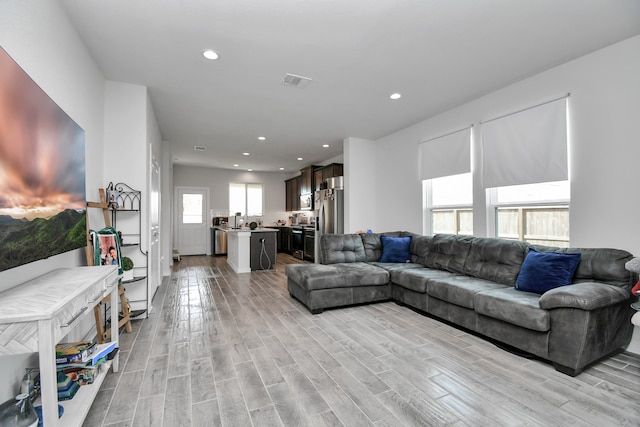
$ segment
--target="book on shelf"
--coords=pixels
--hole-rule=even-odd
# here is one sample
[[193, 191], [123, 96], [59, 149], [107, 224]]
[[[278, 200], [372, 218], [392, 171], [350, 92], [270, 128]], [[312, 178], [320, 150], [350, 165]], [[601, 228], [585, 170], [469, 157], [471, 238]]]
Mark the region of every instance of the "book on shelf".
[[56, 364], [65, 364], [81, 362], [89, 358], [89, 356], [93, 353], [97, 346], [95, 342], [91, 341], [84, 341], [80, 342], [60, 343], [56, 345]]
[[77, 382], [73, 380], [62, 372], [57, 372], [57, 391], [58, 401], [70, 400], [74, 397], [78, 390], [80, 386]]
[[106, 343], [97, 345], [97, 346], [93, 353], [89, 356], [85, 362], [85, 364], [89, 366], [97, 364], [100, 359], [107, 358], [107, 356], [117, 348], [117, 342], [108, 342]]
[[93, 352], [85, 360], [67, 364], [61, 364], [57, 365], [58, 378], [60, 379], [62, 374], [72, 381], [80, 385], [92, 384], [95, 378], [101, 370], [101, 366], [109, 359], [110, 354], [116, 350], [117, 342], [110, 342], [103, 344], [99, 344]]

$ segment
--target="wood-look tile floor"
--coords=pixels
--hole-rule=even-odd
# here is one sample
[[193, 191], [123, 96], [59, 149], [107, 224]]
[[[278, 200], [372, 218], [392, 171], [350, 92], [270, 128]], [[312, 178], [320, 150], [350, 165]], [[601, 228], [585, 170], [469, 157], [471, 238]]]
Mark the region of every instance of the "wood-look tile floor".
[[331, 310], [314, 316], [287, 293], [284, 263], [301, 261], [280, 253], [274, 270], [236, 274], [227, 266], [225, 258], [185, 257], [175, 265], [171, 278], [163, 283], [154, 299], [154, 310], [147, 319], [133, 322], [134, 333], [121, 335], [121, 369], [117, 374], [109, 373], [86, 420], [84, 426], [349, 426], [553, 426], [640, 426], [640, 357], [625, 352], [596, 364], [574, 378], [556, 372], [550, 364], [513, 355], [476, 336], [390, 302]]

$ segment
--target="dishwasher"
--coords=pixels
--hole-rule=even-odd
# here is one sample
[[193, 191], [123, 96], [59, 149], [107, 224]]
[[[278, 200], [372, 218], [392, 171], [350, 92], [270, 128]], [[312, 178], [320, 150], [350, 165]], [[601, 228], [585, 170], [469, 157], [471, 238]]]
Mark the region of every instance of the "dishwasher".
[[223, 230], [218, 228], [214, 228], [212, 243], [212, 251], [214, 256], [227, 255], [227, 232]]

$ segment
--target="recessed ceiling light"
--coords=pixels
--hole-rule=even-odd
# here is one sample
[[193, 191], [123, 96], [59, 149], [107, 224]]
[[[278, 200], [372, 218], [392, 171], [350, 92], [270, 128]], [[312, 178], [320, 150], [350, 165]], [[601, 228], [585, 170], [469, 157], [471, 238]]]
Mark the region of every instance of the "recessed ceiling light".
[[394, 93], [390, 95], [390, 99], [395, 100], [399, 99], [403, 96], [399, 93]]
[[208, 50], [204, 50], [203, 53], [202, 53], [205, 58], [211, 60], [215, 60], [219, 58], [218, 54], [214, 51], [210, 49], [206, 49]]
[[239, 167], [239, 164], [233, 164], [234, 167]]
[[252, 169], [247, 169], [247, 171], [251, 172], [254, 170]]
[[285, 168], [284, 167], [280, 167], [279, 170], [284, 170]]
[[258, 140], [263, 141], [267, 140], [265, 139], [267, 138], [263, 136], [259, 136], [258, 139]]
[[302, 161], [304, 159], [302, 157], [298, 157], [297, 159], [298, 161]]
[[323, 144], [322, 148], [323, 146], [323, 148], [327, 148], [330, 146], [327, 144]]
[[245, 152], [241, 153], [245, 156], [249, 156], [251, 154], [247, 152]]

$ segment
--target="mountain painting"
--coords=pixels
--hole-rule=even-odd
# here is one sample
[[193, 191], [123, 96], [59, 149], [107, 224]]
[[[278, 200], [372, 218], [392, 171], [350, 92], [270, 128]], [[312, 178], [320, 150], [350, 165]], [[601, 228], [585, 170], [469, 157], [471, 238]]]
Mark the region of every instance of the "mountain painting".
[[84, 131], [59, 107], [45, 93], [4, 50], [0, 48], [0, 272], [15, 267], [86, 246], [85, 146]]

